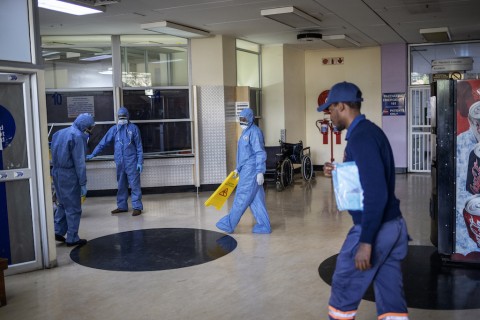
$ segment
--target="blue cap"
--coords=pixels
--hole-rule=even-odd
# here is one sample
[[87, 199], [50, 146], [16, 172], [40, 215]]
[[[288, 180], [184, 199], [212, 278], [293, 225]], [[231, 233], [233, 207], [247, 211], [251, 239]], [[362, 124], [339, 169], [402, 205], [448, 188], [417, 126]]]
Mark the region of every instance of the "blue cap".
[[328, 108], [331, 104], [335, 103], [344, 102], [359, 102], [363, 101], [362, 94], [360, 90], [355, 84], [347, 82], [341, 82], [334, 85], [330, 90], [326, 100], [324, 104], [318, 106], [317, 111], [319, 112], [323, 111]]

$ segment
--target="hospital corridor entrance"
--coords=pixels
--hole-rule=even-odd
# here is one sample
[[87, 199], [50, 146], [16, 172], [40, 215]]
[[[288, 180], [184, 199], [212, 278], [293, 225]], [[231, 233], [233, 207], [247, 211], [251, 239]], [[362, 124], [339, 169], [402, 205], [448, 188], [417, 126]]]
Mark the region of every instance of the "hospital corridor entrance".
[[[215, 223], [227, 213], [233, 202], [233, 198], [220, 210], [203, 205], [212, 192], [149, 194], [143, 196], [144, 210], [141, 216], [132, 217], [128, 212], [113, 215], [109, 212], [115, 204], [115, 197], [88, 197], [84, 203], [79, 234], [89, 242], [84, 246], [71, 248], [57, 241], [58, 267], [8, 276], [6, 282], [8, 304], [0, 309], [0, 319], [59, 319], [66, 316], [70, 319], [203, 319], [326, 319], [331, 277], [335, 258], [352, 223], [349, 213], [337, 211], [333, 193], [332, 180], [315, 171], [316, 177], [308, 183], [297, 177], [292, 185], [280, 192], [271, 184], [266, 186], [266, 202], [272, 225], [272, 234], [252, 234], [254, 222], [250, 210], [245, 213], [233, 234], [226, 234], [215, 228]], [[412, 240], [409, 244], [409, 254], [404, 265], [405, 286], [410, 319], [477, 319], [480, 306], [476, 301], [479, 293], [480, 270], [446, 267], [438, 263], [435, 249], [430, 242], [429, 198], [431, 191], [431, 179], [429, 174], [398, 174], [396, 191]], [[368, 320], [377, 318], [373, 294], [368, 291], [359, 307], [356, 319]]]

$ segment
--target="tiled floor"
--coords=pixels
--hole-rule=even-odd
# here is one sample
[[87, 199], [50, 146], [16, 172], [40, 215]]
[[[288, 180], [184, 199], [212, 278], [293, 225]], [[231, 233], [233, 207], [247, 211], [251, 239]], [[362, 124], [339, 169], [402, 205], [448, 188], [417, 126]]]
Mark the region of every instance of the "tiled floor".
[[[239, 245], [234, 251], [216, 260], [195, 266], [170, 270], [142, 272], [108, 271], [86, 267], [73, 262], [69, 255], [71, 248], [58, 244], [58, 268], [10, 276], [6, 278], [8, 306], [0, 308], [0, 320], [41, 319], [103, 319], [168, 319], [325, 319], [330, 288], [319, 276], [318, 268], [322, 261], [337, 253], [351, 224], [349, 213], [336, 212], [330, 180], [317, 172], [316, 180], [306, 185], [297, 174], [294, 186], [282, 192], [277, 192], [273, 186], [268, 187], [266, 195], [273, 231], [270, 235], [251, 234], [252, 216], [248, 210], [233, 235]], [[80, 229], [80, 236], [91, 239], [123, 231], [152, 228], [197, 228], [218, 231], [215, 227], [216, 221], [227, 212], [227, 207], [218, 212], [212, 207], [206, 208], [202, 205], [211, 192], [191, 193], [144, 195], [144, 214], [133, 218], [129, 212], [113, 216], [109, 213], [115, 206], [115, 197], [89, 198], [85, 203]], [[428, 204], [431, 188], [429, 175], [397, 175], [397, 194], [413, 240], [410, 245], [429, 245], [430, 222]], [[426, 310], [410, 308], [410, 319], [476, 319], [480, 314], [480, 310], [458, 310], [454, 311]], [[376, 319], [374, 302], [363, 300], [356, 318], [361, 320]]]

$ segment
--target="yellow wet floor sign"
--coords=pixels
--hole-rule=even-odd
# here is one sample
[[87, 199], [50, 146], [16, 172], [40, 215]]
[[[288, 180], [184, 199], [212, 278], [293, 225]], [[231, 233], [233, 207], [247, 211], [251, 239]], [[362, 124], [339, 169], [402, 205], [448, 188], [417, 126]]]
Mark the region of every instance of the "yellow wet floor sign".
[[240, 176], [234, 177], [234, 172], [231, 172], [227, 177], [212, 195], [208, 198], [204, 204], [206, 206], [214, 206], [218, 210], [220, 210], [226, 201], [230, 196], [238, 183]]

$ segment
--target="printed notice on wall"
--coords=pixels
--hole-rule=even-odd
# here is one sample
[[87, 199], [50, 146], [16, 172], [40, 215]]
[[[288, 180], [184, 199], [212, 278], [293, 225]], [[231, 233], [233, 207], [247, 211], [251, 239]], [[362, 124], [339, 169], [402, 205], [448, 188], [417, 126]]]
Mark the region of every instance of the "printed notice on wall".
[[382, 98], [382, 116], [394, 116], [405, 115], [405, 93], [383, 93]]
[[80, 96], [76, 97], [67, 97], [68, 118], [75, 118], [80, 114], [84, 113], [88, 113], [94, 116], [94, 97], [92, 96]]

